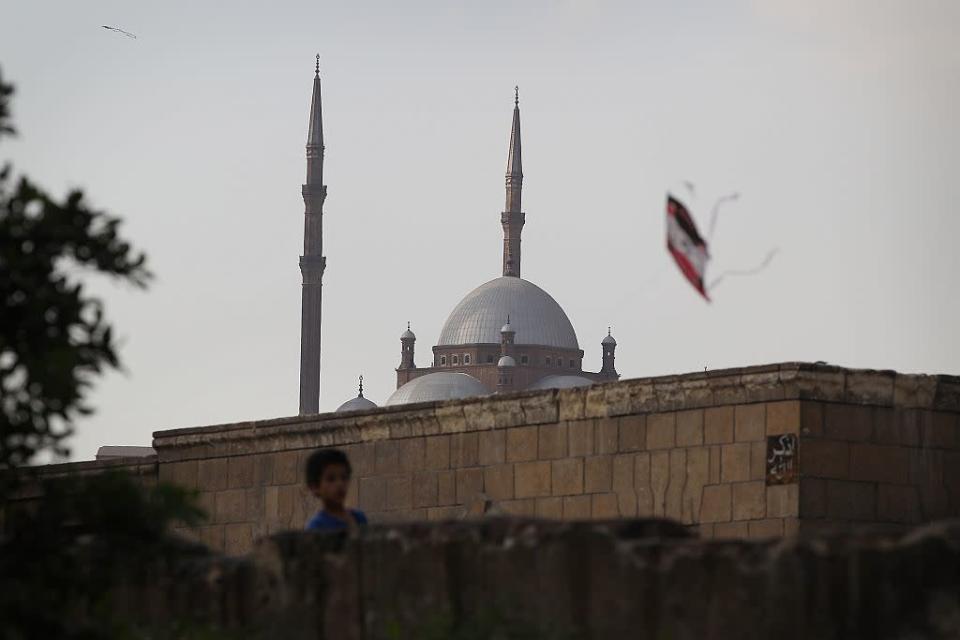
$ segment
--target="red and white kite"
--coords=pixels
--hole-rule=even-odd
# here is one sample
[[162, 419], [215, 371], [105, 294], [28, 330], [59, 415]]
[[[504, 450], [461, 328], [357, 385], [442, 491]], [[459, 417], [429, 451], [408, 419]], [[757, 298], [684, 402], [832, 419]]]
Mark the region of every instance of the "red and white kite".
[[710, 258], [706, 242], [699, 233], [691, 215], [683, 203], [668, 193], [667, 200], [667, 247], [674, 259], [686, 278], [706, 300], [710, 300], [704, 282], [706, 268]]

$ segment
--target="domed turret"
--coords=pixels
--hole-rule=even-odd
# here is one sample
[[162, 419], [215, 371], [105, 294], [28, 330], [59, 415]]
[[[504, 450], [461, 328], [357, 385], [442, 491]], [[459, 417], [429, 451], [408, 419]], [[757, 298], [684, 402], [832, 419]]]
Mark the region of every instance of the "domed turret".
[[498, 367], [516, 367], [516, 362], [514, 358], [508, 355], [505, 355], [500, 358], [497, 364]]
[[376, 404], [363, 396], [363, 378], [362, 374], [359, 378], [359, 391], [358, 396], [340, 405], [336, 410], [337, 413], [351, 411], [368, 410], [377, 408]]
[[610, 327], [608, 327], [608, 335], [603, 338], [601, 342], [603, 353], [602, 367], [600, 373], [603, 378], [617, 380], [619, 377], [614, 365], [615, 357], [615, 351], [617, 344], [616, 340], [612, 336]]
[[415, 350], [415, 343], [416, 337], [410, 328], [410, 324], [408, 321], [406, 329], [401, 336], [401, 363], [398, 369], [411, 369], [415, 368], [414, 356]]

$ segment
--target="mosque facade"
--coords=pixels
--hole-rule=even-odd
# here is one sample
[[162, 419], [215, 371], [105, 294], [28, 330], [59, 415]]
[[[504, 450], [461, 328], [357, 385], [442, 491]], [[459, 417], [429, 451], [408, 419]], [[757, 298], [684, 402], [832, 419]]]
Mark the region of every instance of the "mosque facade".
[[[522, 208], [522, 153], [519, 99], [515, 92], [505, 183], [505, 206], [500, 216], [503, 238], [501, 275], [473, 289], [452, 309], [432, 350], [433, 360], [428, 366], [417, 366], [415, 357], [416, 337], [409, 324], [401, 336], [401, 358], [396, 371], [397, 389], [384, 404], [393, 405], [477, 396], [521, 390], [576, 387], [620, 378], [615, 367], [616, 342], [610, 332], [601, 340], [602, 366], [599, 372], [583, 371], [583, 351], [573, 326], [562, 307], [544, 289], [521, 277], [521, 234], [527, 217]], [[318, 68], [314, 80], [307, 147], [307, 183], [303, 187], [305, 207], [304, 255], [301, 259], [303, 294], [301, 356], [301, 414], [316, 413], [319, 403], [320, 281], [326, 261], [322, 256], [322, 205], [327, 192], [322, 182], [323, 151], [320, 79]], [[362, 385], [358, 396], [342, 404], [338, 411], [369, 410], [377, 405], [363, 396]]]

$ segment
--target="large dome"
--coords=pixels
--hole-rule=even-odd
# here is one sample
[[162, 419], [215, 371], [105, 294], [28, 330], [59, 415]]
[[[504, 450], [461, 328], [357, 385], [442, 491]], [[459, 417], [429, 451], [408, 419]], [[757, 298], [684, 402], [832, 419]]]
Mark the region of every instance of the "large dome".
[[467, 374], [448, 372], [436, 372], [415, 378], [397, 389], [385, 402], [383, 406], [389, 406], [422, 402], [455, 399], [487, 395], [491, 392], [477, 379]]
[[475, 344], [500, 344], [500, 330], [509, 317], [517, 344], [549, 346], [575, 350], [579, 349], [577, 338], [573, 327], [562, 308], [550, 295], [532, 283], [517, 277], [503, 276], [490, 281], [473, 290], [453, 309], [441, 332], [437, 346]]

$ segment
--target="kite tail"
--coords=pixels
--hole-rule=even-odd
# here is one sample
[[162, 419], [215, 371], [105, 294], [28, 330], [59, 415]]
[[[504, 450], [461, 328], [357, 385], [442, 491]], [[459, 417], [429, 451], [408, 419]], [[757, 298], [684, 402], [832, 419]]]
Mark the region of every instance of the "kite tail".
[[712, 291], [726, 276], [744, 276], [755, 275], [766, 269], [772, 261], [775, 256], [779, 251], [779, 248], [775, 248], [768, 252], [763, 261], [757, 266], [750, 269], [740, 270], [728, 270], [723, 272], [713, 280], [707, 288], [708, 291]]
[[711, 241], [714, 233], [717, 218], [720, 206], [725, 203], [734, 201], [739, 198], [739, 193], [736, 192], [722, 197], [717, 200], [712, 208], [710, 224], [707, 236], [707, 242]]

